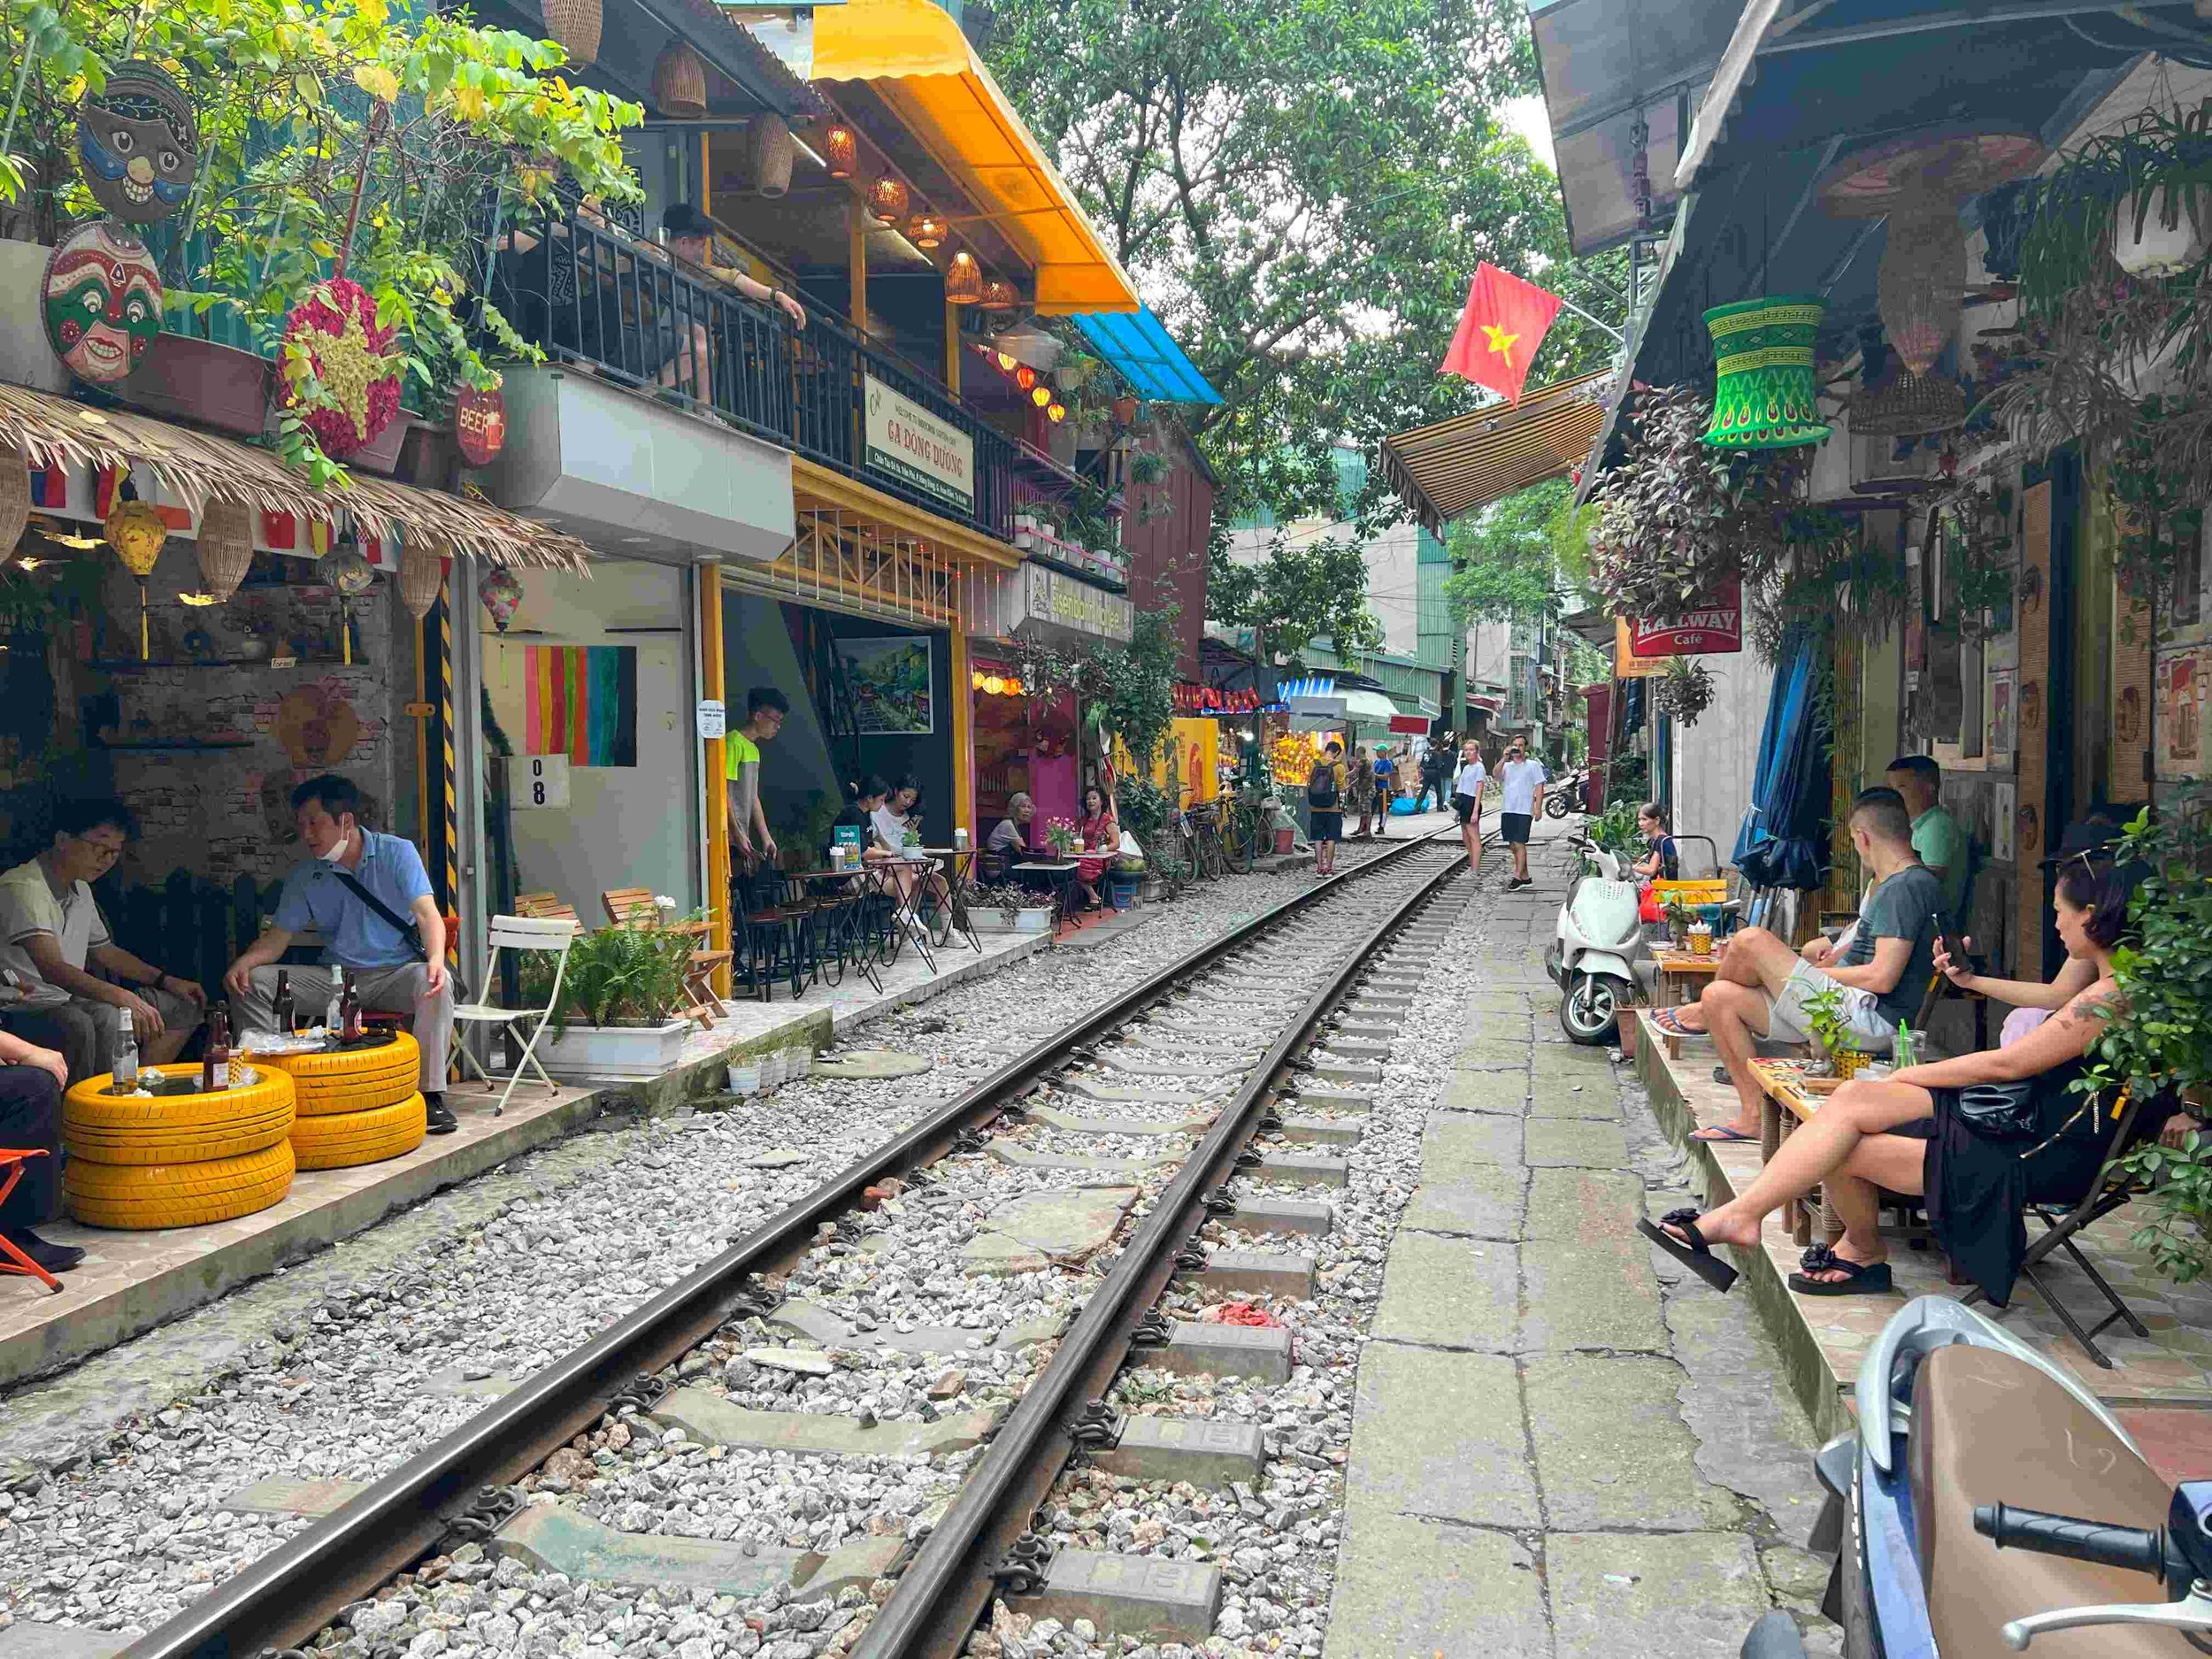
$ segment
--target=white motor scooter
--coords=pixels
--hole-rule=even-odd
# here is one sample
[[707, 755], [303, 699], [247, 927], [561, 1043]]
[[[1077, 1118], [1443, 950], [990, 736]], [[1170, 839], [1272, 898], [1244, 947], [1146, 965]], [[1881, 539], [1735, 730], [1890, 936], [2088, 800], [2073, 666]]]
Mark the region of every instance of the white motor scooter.
[[1632, 962], [1643, 944], [1639, 890], [1627, 857], [1602, 850], [1584, 836], [1575, 836], [1569, 842], [1585, 860], [1584, 872], [1572, 882], [1559, 912], [1555, 941], [1545, 961], [1548, 972], [1563, 992], [1559, 1020], [1569, 1040], [1583, 1045], [1611, 1044], [1617, 1036], [1617, 1023], [1633, 1002]]

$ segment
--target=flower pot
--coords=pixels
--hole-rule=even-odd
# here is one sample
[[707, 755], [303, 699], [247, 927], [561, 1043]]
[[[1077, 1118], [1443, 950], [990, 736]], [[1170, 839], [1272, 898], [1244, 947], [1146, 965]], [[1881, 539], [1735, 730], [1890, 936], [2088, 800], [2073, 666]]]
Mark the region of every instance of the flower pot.
[[350, 469], [365, 470], [386, 476], [391, 476], [396, 469], [403, 442], [416, 423], [412, 418], [403, 414], [390, 420], [374, 440], [360, 447], [345, 457], [344, 465]]
[[1288, 855], [1294, 850], [1295, 829], [1289, 826], [1279, 826], [1274, 831], [1274, 850], [1277, 855]]
[[[2198, 263], [2205, 255], [2208, 239], [2194, 206], [2193, 191], [2176, 202], [2165, 188], [2124, 198], [2115, 210], [2112, 241], [2115, 261], [2129, 274], [2165, 277], [2176, 274]], [[2170, 226], [2165, 222], [2170, 214], [2175, 222]]]
[[1051, 924], [1052, 911], [1050, 906], [1041, 905], [1017, 910], [1010, 920], [1002, 910], [971, 909], [969, 915], [973, 929], [979, 933], [1037, 933], [1048, 931]]
[[404, 417], [393, 424], [404, 426], [397, 463], [397, 475], [402, 481], [425, 489], [445, 490], [452, 485], [461, 463], [461, 451], [450, 421], [434, 423], [415, 417]]
[[144, 359], [118, 389], [124, 403], [144, 412], [243, 437], [258, 438], [264, 431], [269, 410], [272, 363], [256, 353], [195, 335], [164, 331], [156, 337]]
[[42, 313], [46, 267], [54, 250], [42, 243], [0, 239], [0, 379], [56, 395], [68, 391], [73, 377], [54, 353], [47, 334]]
[[728, 1064], [726, 1068], [726, 1078], [730, 1094], [744, 1096], [760, 1093], [762, 1084], [761, 1067], [757, 1057], [742, 1063]]
[[656, 1025], [597, 1026], [572, 1023], [557, 1036], [549, 1030], [539, 1054], [555, 1077], [570, 1080], [605, 1078], [627, 1079], [657, 1078], [673, 1069], [680, 1059], [688, 1023], [672, 1019]]

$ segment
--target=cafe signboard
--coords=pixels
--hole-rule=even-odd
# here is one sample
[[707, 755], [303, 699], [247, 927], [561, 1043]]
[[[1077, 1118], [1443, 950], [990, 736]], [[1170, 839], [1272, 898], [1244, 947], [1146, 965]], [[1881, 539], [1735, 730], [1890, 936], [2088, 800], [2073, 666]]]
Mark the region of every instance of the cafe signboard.
[[1062, 573], [1033, 565], [1023, 566], [1020, 615], [1014, 623], [1015, 630], [1127, 643], [1133, 633], [1133, 604], [1126, 596], [1111, 593]]
[[1742, 650], [1742, 606], [1740, 583], [1731, 582], [1703, 603], [1671, 617], [1653, 618], [1617, 618], [1616, 679], [1648, 678], [1663, 672], [1668, 660], [1677, 657], [1737, 653]]
[[970, 435], [872, 375], [864, 375], [864, 464], [971, 518], [975, 510], [974, 442]]

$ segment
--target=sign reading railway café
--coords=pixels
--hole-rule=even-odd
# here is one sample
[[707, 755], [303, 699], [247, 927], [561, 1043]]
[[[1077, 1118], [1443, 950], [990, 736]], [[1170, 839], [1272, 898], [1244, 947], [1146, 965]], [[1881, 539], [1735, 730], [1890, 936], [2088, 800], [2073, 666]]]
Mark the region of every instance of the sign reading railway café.
[[973, 516], [975, 505], [974, 442], [971, 436], [871, 375], [864, 375], [865, 465], [898, 480], [965, 516]]
[[1676, 657], [1738, 653], [1743, 649], [1740, 583], [1732, 581], [1701, 605], [1671, 617], [1655, 618], [1617, 618], [1616, 678], [1647, 677], [1662, 672], [1667, 660]]

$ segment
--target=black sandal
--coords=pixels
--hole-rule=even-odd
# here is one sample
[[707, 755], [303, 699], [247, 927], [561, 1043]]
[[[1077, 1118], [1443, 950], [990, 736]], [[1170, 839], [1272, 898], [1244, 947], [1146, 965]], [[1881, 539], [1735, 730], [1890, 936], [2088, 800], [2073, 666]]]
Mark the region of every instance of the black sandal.
[[[1700, 1212], [1688, 1207], [1667, 1213], [1657, 1225], [1642, 1217], [1634, 1222], [1637, 1230], [1718, 1291], [1726, 1294], [1739, 1277], [1738, 1271], [1715, 1256], [1698, 1229]], [[1678, 1229], [1685, 1237], [1678, 1238], [1664, 1229], [1671, 1226]]]
[[[1786, 1283], [1793, 1293], [1810, 1296], [1832, 1296], [1886, 1294], [1893, 1289], [1890, 1266], [1886, 1262], [1861, 1263], [1839, 1256], [1828, 1244], [1816, 1244], [1804, 1251], [1800, 1261], [1802, 1271], [1790, 1275]], [[1839, 1281], [1811, 1279], [1809, 1274], [1839, 1271], [1847, 1276]]]

